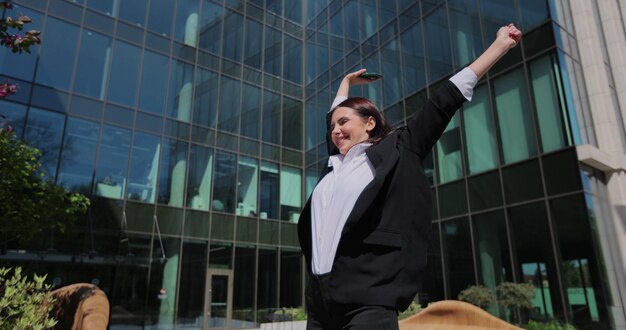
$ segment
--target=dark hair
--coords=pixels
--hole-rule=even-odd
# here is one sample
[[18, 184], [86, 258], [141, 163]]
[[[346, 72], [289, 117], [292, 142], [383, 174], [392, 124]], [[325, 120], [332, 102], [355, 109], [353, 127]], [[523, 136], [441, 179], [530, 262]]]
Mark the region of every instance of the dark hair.
[[374, 118], [376, 124], [373, 130], [369, 134], [370, 138], [366, 141], [375, 144], [381, 140], [391, 132], [391, 129], [385, 117], [373, 103], [369, 99], [362, 97], [350, 97], [342, 102], [330, 111], [327, 115], [327, 127], [330, 135], [330, 124], [333, 112], [336, 108], [345, 107], [353, 109], [359, 117], [367, 120], [370, 116]]

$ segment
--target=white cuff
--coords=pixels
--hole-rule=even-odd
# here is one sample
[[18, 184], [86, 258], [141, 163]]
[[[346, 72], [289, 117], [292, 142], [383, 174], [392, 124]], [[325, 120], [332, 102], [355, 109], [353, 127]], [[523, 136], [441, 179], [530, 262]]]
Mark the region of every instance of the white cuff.
[[329, 113], [336, 107], [341, 103], [344, 101], [348, 99], [348, 97], [346, 96], [339, 96], [338, 94], [334, 100], [328, 112]]
[[478, 81], [478, 77], [469, 67], [465, 67], [464, 69], [459, 72], [449, 79], [459, 90], [468, 101], [471, 101], [473, 94], [473, 90]]

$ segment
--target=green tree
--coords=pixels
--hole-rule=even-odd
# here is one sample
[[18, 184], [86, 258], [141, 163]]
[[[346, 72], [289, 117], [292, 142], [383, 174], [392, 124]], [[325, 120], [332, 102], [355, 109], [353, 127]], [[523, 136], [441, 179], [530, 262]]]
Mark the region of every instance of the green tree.
[[85, 212], [89, 205], [89, 199], [80, 194], [68, 192], [63, 188], [44, 179], [44, 173], [40, 170], [41, 164], [38, 159], [41, 153], [36, 149], [29, 146], [16, 138], [14, 132], [9, 128], [0, 126], [0, 230], [20, 239], [28, 239], [39, 233], [51, 230], [64, 231], [67, 225], [75, 221], [78, 214]]
[[12, 269], [0, 268], [0, 330], [28, 330], [51, 329], [58, 322], [49, 316], [53, 301], [52, 295], [49, 290], [50, 286], [44, 284], [46, 276], [39, 276], [35, 275], [32, 281], [21, 274], [21, 267], [14, 270], [12, 275], [8, 276]]
[[527, 310], [533, 308], [532, 299], [534, 298], [536, 289], [534, 285], [530, 283], [521, 283], [503, 282], [496, 287], [496, 291], [499, 305], [509, 309], [513, 313], [515, 321], [519, 324], [522, 322], [520, 310]]
[[473, 286], [470, 286], [462, 291], [460, 293], [457, 298], [462, 301], [467, 302], [484, 309], [496, 301], [496, 297], [492, 290], [481, 285], [477, 285]]

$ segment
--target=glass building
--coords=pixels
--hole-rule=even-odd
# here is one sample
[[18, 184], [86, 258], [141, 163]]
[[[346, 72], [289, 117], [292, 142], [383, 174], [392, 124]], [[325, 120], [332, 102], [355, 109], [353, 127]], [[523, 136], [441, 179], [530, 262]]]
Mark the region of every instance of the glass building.
[[[105, 290], [111, 303], [111, 329], [166, 329], [253, 328], [276, 318], [282, 309], [304, 305], [305, 267], [295, 231], [300, 210], [327, 162], [324, 117], [344, 74], [362, 67], [385, 75], [381, 82], [351, 90], [376, 102], [394, 126], [404, 125], [439, 84], [471, 62], [490, 44], [498, 27], [513, 22], [525, 32], [521, 45], [508, 53], [477, 86], [473, 100], [458, 111], [425, 163], [435, 199], [427, 275], [416, 300], [422, 304], [456, 297], [466, 286], [480, 284], [492, 289], [504, 281], [532, 282], [537, 290], [528, 319], [568, 321], [581, 329], [626, 329], [626, 222], [626, 130], [626, 90], [624, 25], [625, 5], [619, 1], [513, 0], [309, 0], [16, 0], [10, 16], [27, 15], [33, 19], [31, 27], [42, 31], [43, 43], [29, 56], [0, 52], [0, 75], [19, 84], [19, 93], [0, 102], [0, 111], [10, 119], [19, 136], [43, 152], [41, 159], [47, 178], [91, 198], [90, 211], [63, 233], [48, 233], [30, 242], [17, 241], [5, 231], [0, 250], [0, 265], [21, 265], [31, 272], [46, 273], [54, 286], [89, 281]], [[510, 316], [493, 306], [489, 312], [506, 319]]]

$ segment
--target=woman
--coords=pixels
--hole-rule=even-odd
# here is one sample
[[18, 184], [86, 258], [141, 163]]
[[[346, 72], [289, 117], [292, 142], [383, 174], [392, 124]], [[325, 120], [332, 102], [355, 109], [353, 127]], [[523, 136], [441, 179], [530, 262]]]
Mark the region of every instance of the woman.
[[306, 301], [308, 313], [307, 329], [398, 329], [397, 312], [406, 309], [419, 289], [422, 271], [426, 264], [427, 243], [431, 225], [432, 204], [430, 186], [422, 168], [422, 162], [440, 136], [457, 109], [467, 100], [471, 99], [474, 85], [508, 50], [516, 46], [522, 33], [512, 24], [498, 30], [495, 41], [478, 59], [447, 81], [409, 121], [406, 127], [391, 131], [385, 119], [374, 105], [368, 99], [348, 97], [349, 87], [372, 82], [360, 76], [366, 69], [347, 74], [341, 83], [328, 116], [329, 129], [327, 138], [332, 144], [327, 168], [302, 212], [298, 227], [299, 239], [306, 261], [309, 278], [306, 290]]

